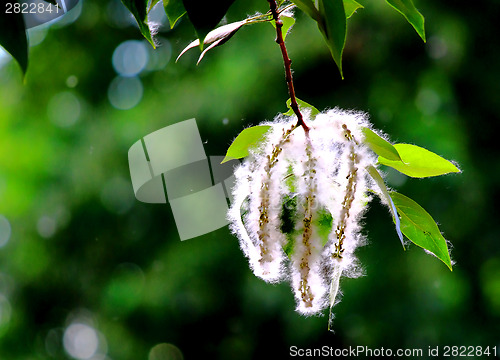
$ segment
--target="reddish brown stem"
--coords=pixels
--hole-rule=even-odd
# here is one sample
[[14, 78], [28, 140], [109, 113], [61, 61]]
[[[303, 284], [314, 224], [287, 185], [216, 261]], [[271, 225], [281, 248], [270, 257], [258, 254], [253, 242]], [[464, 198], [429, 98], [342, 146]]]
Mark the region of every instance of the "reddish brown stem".
[[284, 63], [286, 80], [291, 101], [291, 107], [298, 119], [297, 126], [302, 126], [307, 135], [309, 131], [309, 127], [305, 123], [302, 115], [299, 109], [295, 94], [292, 74], [291, 67], [291, 61], [288, 55], [286, 47], [284, 41], [282, 31], [283, 24], [278, 13], [277, 4], [275, 0], [268, 0], [270, 6], [270, 10], [276, 25], [276, 42], [280, 47]]

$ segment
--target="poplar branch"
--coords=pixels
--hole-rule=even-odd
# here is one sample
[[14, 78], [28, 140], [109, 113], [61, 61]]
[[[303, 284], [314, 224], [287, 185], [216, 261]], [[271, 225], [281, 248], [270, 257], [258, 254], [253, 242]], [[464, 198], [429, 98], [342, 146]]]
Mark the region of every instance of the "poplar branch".
[[278, 13], [277, 4], [275, 0], [268, 0], [270, 6], [270, 10], [276, 25], [276, 42], [280, 47], [283, 59], [285, 70], [285, 76], [288, 87], [289, 94], [291, 101], [291, 107], [293, 111], [296, 115], [298, 120], [296, 126], [302, 126], [307, 135], [309, 131], [309, 127], [305, 124], [296, 99], [292, 73], [291, 68], [291, 61], [288, 55], [286, 47], [284, 41], [282, 31], [283, 24], [280, 18], [280, 14]]

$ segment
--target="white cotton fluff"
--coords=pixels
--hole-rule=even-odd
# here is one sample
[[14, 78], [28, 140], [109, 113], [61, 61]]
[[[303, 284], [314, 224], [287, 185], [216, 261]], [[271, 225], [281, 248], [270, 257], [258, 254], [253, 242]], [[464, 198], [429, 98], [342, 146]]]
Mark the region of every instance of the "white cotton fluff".
[[[317, 115], [314, 120], [305, 118], [309, 128], [308, 134], [300, 127], [295, 128], [296, 116], [279, 116], [272, 122], [266, 122], [271, 128], [259, 148], [253, 150], [235, 172], [236, 184], [233, 190], [234, 201], [228, 213], [232, 231], [238, 236], [242, 249], [255, 275], [269, 282], [290, 281], [297, 304], [297, 311], [305, 315], [318, 314], [329, 305], [333, 305], [338, 289], [339, 274], [346, 276], [360, 276], [354, 252], [356, 248], [364, 243], [360, 223], [362, 215], [370, 199], [366, 191], [373, 186], [366, 173], [366, 166], [375, 166], [376, 158], [363, 144], [362, 127], [371, 127], [364, 113], [332, 109]], [[284, 220], [284, 202], [292, 204], [291, 219]], [[284, 221], [291, 221], [293, 226], [284, 226]]]

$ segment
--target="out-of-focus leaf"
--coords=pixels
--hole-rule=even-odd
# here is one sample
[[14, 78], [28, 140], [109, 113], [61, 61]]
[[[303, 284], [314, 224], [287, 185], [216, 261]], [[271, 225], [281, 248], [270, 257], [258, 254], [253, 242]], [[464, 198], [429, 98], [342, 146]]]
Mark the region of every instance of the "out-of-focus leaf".
[[186, 10], [189, 18], [195, 29], [200, 42], [202, 43], [209, 32], [214, 29], [224, 16], [235, 0], [219, 0], [215, 1], [197, 0], [182, 0], [184, 7]]
[[346, 39], [346, 13], [344, 9], [344, 5], [342, 0], [318, 0], [320, 16], [322, 21], [317, 23], [329, 48], [332, 56], [340, 72], [342, 78], [343, 80], [342, 61], [342, 56]]
[[164, 8], [171, 28], [173, 28], [177, 22], [186, 12], [182, 0], [163, 0]]
[[[300, 100], [301, 99], [296, 98], [296, 100], [300, 110], [309, 110], [311, 118], [313, 119], [321, 112], [313, 106], [304, 101]], [[289, 98], [286, 102], [286, 104], [289, 109], [290, 110], [283, 114], [285, 115], [290, 116], [296, 115], [291, 107], [291, 99]]]
[[378, 162], [381, 164], [391, 167], [408, 176], [419, 178], [443, 175], [449, 173], [461, 171], [453, 164], [449, 161], [430, 151], [415, 145], [407, 144], [395, 144], [394, 146], [401, 157], [401, 161], [392, 161], [379, 155]]
[[355, 13], [357, 9], [361, 8], [365, 8], [363, 6], [354, 0], [343, 0], [346, 17], [346, 19], [348, 19]]
[[[230, 39], [241, 27], [247, 23], [245, 20], [222, 26], [208, 33], [204, 40], [204, 45], [209, 45], [201, 54], [198, 60], [198, 64], [209, 50], [217, 46], [221, 45]], [[186, 48], [184, 48], [177, 58], [176, 61], [187, 51], [191, 49], [200, 45], [200, 40], [198, 39], [189, 44]]]
[[248, 156], [249, 150], [256, 147], [265, 139], [265, 135], [271, 128], [271, 126], [264, 125], [256, 126], [244, 129], [236, 138], [233, 142], [228, 149], [225, 157], [222, 163], [235, 159], [239, 159]]
[[374, 152], [378, 155], [387, 159], [395, 161], [401, 161], [401, 157], [395, 147], [370, 129], [365, 127], [362, 130], [364, 137], [364, 143]]
[[425, 29], [424, 23], [425, 21], [423, 16], [416, 8], [412, 0], [386, 0], [386, 2], [403, 15], [406, 19], [413, 27], [424, 42], [426, 42]]
[[22, 14], [14, 12], [6, 14], [5, 9], [1, 9], [0, 14], [0, 44], [6, 51], [10, 53], [20, 66], [24, 74], [26, 73], [28, 65], [28, 46], [24, 20]]
[[408, 239], [417, 245], [432, 253], [447, 265], [450, 270], [452, 270], [452, 266], [446, 241], [442, 235], [436, 223], [433, 219], [421, 206], [411, 199], [403, 195], [396, 192], [391, 192], [390, 195], [401, 217], [401, 230]]
[[375, 167], [371, 165], [367, 167], [368, 172], [373, 179], [376, 183], [381, 191], [378, 195], [379, 195], [382, 201], [388, 206], [396, 226], [396, 231], [404, 249], [404, 243], [403, 236], [401, 232], [400, 224], [400, 220], [395, 205], [390, 196], [384, 181], [383, 179]]
[[132, 14], [136, 20], [138, 24], [140, 31], [142, 34], [154, 48], [156, 47], [152, 38], [151, 32], [148, 24], [147, 23], [147, 6], [148, 0], [122, 0], [122, 2]]
[[[286, 36], [291, 28], [295, 23], [295, 19], [293, 17], [285, 16], [280, 16], [280, 18], [283, 24], [282, 29], [283, 39], [287, 38], [286, 37]], [[270, 21], [271, 25], [276, 28], [276, 25], [274, 21]]]

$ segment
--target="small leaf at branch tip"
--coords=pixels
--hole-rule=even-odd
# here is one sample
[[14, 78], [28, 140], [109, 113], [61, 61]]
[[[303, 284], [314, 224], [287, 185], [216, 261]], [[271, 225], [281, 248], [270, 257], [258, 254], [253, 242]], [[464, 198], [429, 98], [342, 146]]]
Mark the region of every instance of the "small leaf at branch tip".
[[223, 163], [235, 159], [239, 159], [245, 157], [249, 155], [249, 150], [258, 146], [265, 138], [266, 133], [271, 129], [271, 126], [265, 125], [260, 125], [244, 129], [235, 139], [228, 149], [225, 157], [222, 162]]
[[[304, 110], [309, 110], [310, 112], [309, 116], [313, 119], [321, 112], [318, 109], [306, 102], [297, 98], [296, 99], [297, 103], [299, 107], [299, 109]], [[284, 114], [284, 115], [291, 116], [295, 115], [295, 114], [291, 106], [291, 99], [289, 98], [286, 102], [286, 104], [289, 110], [285, 113]]]
[[[244, 25], [251, 22], [243, 21], [236, 22], [221, 26], [209, 32], [204, 39], [203, 44], [209, 46], [203, 50], [198, 60], [197, 65], [202, 60], [206, 53], [206, 52], [215, 47], [223, 44], [227, 41]], [[196, 39], [183, 49], [177, 58], [176, 63], [182, 55], [189, 50], [198, 46], [202, 47], [200, 41], [200, 39]]]

